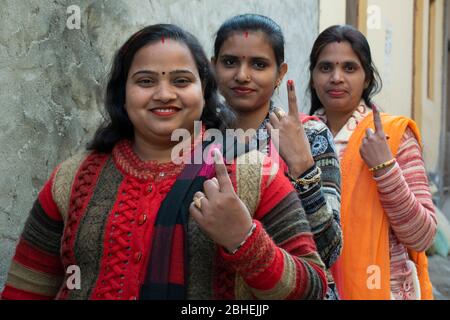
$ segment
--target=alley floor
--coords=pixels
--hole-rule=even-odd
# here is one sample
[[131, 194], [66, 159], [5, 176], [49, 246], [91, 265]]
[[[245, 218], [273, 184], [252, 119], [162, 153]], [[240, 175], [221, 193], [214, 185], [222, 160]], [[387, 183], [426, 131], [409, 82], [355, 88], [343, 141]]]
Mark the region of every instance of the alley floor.
[[[429, 273], [433, 287], [434, 298], [438, 300], [450, 300], [450, 256], [444, 257], [438, 255], [428, 256], [429, 266]], [[450, 196], [449, 196], [442, 207], [442, 211], [450, 222]]]

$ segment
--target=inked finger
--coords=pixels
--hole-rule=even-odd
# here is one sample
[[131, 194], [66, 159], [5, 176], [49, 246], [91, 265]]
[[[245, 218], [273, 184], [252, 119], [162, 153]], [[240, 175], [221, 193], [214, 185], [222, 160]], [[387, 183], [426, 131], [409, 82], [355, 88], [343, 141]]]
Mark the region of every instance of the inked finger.
[[234, 189], [231, 180], [229, 176], [221, 153], [218, 149], [214, 149], [213, 152], [215, 164], [216, 177], [218, 181], [220, 190], [222, 192], [233, 191], [234, 193]]
[[379, 108], [374, 105], [372, 108], [373, 112], [373, 119], [376, 133], [384, 133], [380, 114], [378, 109]]
[[295, 89], [294, 81], [293, 80], [289, 80], [288, 79], [287, 84], [288, 104], [289, 114], [297, 118], [298, 116], [298, 110], [297, 99]]

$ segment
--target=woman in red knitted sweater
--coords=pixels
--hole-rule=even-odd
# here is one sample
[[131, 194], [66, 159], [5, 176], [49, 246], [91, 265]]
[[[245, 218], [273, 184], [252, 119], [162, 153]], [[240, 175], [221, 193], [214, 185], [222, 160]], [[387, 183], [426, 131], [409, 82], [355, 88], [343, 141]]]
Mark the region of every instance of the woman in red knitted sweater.
[[[214, 162], [191, 163], [190, 156], [210, 145], [204, 136], [211, 127], [223, 131], [230, 122], [227, 110], [217, 100], [217, 86], [205, 54], [195, 37], [173, 25], [153, 25], [140, 30], [121, 47], [115, 56], [106, 93], [106, 110], [109, 117], [96, 133], [86, 152], [78, 154], [60, 164], [54, 171], [39, 193], [18, 243], [2, 295], [3, 299], [225, 299], [247, 298], [268, 299], [322, 299], [326, 289], [324, 266], [318, 255], [301, 203], [282, 170], [276, 170], [270, 161], [254, 150], [239, 156], [254, 160], [252, 165], [242, 165], [237, 161], [224, 165], [220, 150], [213, 151]], [[177, 128], [190, 133], [187, 151], [179, 155], [174, 150], [177, 143], [170, 138]], [[201, 130], [195, 131], [195, 120], [202, 120]]]

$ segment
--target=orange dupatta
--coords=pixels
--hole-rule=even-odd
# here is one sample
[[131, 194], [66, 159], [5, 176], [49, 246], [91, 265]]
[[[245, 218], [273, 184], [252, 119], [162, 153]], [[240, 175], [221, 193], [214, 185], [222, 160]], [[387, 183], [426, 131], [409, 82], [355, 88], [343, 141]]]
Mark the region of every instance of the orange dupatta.
[[[376, 183], [359, 153], [359, 149], [367, 128], [374, 128], [372, 112], [356, 128], [349, 141], [341, 163], [342, 184], [341, 207], [341, 221], [343, 233], [343, 251], [334, 269], [335, 279], [342, 299], [390, 300], [390, 276], [389, 221], [379, 201]], [[381, 118], [385, 133], [390, 136], [388, 143], [393, 155], [397, 153], [402, 136], [408, 126], [414, 133], [420, 143], [420, 133], [415, 123], [406, 117], [392, 116], [382, 113]], [[416, 252], [408, 250], [410, 258], [416, 264], [421, 290], [421, 299], [433, 299], [431, 283], [429, 279], [427, 258], [424, 252]], [[371, 280], [377, 271], [380, 278], [379, 285], [374, 288]]]

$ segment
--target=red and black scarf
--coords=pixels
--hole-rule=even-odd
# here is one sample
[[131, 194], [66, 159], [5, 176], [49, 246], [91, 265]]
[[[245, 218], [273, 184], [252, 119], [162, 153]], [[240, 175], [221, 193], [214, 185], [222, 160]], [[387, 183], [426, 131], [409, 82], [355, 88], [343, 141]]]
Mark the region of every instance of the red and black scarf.
[[[202, 158], [201, 164], [186, 164], [183, 170], [177, 178], [173, 186], [162, 203], [157, 215], [153, 234], [152, 247], [145, 280], [140, 291], [140, 300], [179, 300], [186, 299], [188, 268], [189, 264], [188, 247], [187, 224], [189, 216], [189, 207], [196, 192], [203, 190], [203, 182], [215, 176], [214, 164], [212, 160], [211, 152], [213, 148], [220, 148], [228, 163], [243, 153], [248, 152], [254, 148], [246, 144], [242, 145], [234, 138], [229, 141], [223, 141], [218, 144], [207, 141], [197, 145], [192, 152], [193, 159]], [[206, 162], [203, 157], [194, 157], [197, 152], [209, 155]]]
[[[188, 273], [187, 268], [189, 264], [189, 260], [187, 247], [188, 243], [187, 234], [187, 223], [189, 215], [189, 207], [193, 199], [195, 192], [203, 190], [203, 183], [214, 176], [214, 165], [203, 162], [200, 164], [186, 164], [183, 170], [177, 178], [173, 186], [162, 203], [155, 222], [152, 245], [151, 254], [147, 268], [146, 278], [141, 288], [140, 295], [140, 300], [177, 300], [186, 299], [186, 277]], [[207, 145], [207, 143], [200, 144], [204, 149]]]

